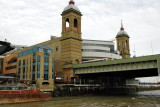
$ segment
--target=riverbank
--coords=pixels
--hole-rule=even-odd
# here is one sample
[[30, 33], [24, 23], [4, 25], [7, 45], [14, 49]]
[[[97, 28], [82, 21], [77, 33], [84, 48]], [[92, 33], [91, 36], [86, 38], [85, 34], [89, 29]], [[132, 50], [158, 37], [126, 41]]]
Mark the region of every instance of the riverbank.
[[9, 105], [10, 104], [0, 105], [2, 107], [160, 107], [160, 99], [159, 101], [160, 95], [160, 90], [156, 90], [154, 91], [147, 91], [136, 93], [133, 95], [127, 95], [123, 96], [119, 95], [99, 95], [80, 96], [62, 97], [56, 97], [52, 98], [52, 100], [40, 102], [24, 103], [19, 104], [15, 104]]
[[102, 87], [96, 86], [88, 87], [82, 86], [84, 87], [63, 86], [64, 87], [57, 86], [54, 92], [52, 93], [43, 93], [43, 92], [31, 94], [31, 93], [26, 94], [21, 92], [21, 94], [16, 93], [3, 95], [1, 93], [0, 98], [0, 104], [15, 103], [33, 102], [38, 101], [44, 101], [51, 100], [53, 96], [53, 98], [59, 97], [76, 96], [95, 96], [93, 95], [99, 96], [104, 95], [108, 96], [117, 95], [123, 95], [121, 96], [132, 95], [130, 94], [150, 90], [160, 90], [160, 86], [134, 86], [116, 87]]

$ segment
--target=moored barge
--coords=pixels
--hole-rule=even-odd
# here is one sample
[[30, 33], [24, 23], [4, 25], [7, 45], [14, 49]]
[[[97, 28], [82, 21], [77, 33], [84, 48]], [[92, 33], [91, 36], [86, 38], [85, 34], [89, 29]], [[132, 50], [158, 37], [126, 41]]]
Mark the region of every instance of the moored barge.
[[[0, 86], [0, 104], [18, 103], [30, 102], [39, 101], [43, 101], [50, 100], [51, 98], [51, 93], [47, 92], [41, 92], [40, 90], [34, 89], [26, 89], [26, 87], [12, 87], [6, 86], [8, 87], [2, 86], [4, 87]], [[4, 90], [1, 89], [6, 89]]]

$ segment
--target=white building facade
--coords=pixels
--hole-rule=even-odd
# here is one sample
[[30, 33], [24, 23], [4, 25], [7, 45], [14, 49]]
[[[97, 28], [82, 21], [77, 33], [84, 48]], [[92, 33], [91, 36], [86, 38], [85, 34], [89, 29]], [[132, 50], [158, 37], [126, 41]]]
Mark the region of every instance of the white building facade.
[[89, 40], [83, 39], [82, 44], [82, 60], [84, 61], [97, 59], [101, 59], [105, 58], [113, 60], [111, 59], [120, 59], [122, 58], [115, 49], [114, 43], [113, 41], [109, 41], [93, 40]]

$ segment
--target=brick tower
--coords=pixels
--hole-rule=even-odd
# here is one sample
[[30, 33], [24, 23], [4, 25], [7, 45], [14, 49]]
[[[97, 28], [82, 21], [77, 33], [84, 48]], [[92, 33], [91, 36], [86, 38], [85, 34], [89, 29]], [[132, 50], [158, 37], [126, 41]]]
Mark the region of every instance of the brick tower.
[[75, 76], [73, 74], [73, 70], [71, 68], [72, 64], [77, 64], [82, 62], [82, 46], [81, 29], [81, 17], [82, 15], [78, 7], [75, 6], [75, 4], [74, 0], [70, 0], [69, 5], [65, 7], [61, 15], [62, 15], [62, 27], [61, 44], [61, 58], [63, 63], [64, 75], [64, 80], [67, 82], [71, 82], [71, 77]]
[[124, 30], [122, 22], [121, 23], [121, 27], [119, 32], [118, 32], [116, 36], [117, 46], [117, 50], [121, 53], [119, 54], [123, 57], [121, 58], [130, 58], [130, 51], [129, 42], [129, 38], [130, 38], [127, 32]]

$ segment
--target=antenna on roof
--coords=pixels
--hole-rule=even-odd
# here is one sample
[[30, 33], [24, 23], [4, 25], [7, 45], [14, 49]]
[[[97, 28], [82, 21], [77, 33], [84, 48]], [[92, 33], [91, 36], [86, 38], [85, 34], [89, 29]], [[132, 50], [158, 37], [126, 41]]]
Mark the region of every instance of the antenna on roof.
[[121, 20], [121, 28], [120, 29], [121, 31], [124, 30], [122, 19]]
[[134, 54], [133, 57], [136, 57], [135, 45], [134, 46], [134, 52], [133, 50]]
[[151, 43], [152, 54], [153, 56], [153, 51], [152, 40]]

